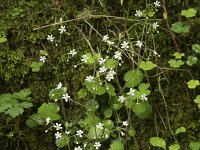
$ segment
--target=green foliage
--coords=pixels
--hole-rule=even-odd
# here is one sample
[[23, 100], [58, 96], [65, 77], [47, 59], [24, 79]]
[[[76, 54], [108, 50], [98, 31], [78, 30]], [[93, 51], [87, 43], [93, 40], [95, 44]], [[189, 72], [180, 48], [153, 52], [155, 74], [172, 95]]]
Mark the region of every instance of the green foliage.
[[166, 144], [165, 140], [159, 137], [151, 137], [150, 140], [150, 144], [153, 146], [162, 148], [166, 150]]
[[3, 36], [4, 37], [0, 37], [0, 43], [3, 43], [7, 41], [7, 38]]
[[183, 53], [176, 52], [172, 55], [175, 56], [175, 59], [180, 59], [184, 56], [186, 55]]
[[124, 148], [123, 144], [119, 141], [113, 141], [110, 146], [109, 150], [124, 150]]
[[62, 148], [68, 144], [69, 143], [69, 139], [68, 136], [64, 135], [60, 138], [58, 139], [56, 139], [56, 143], [57, 147]]
[[180, 145], [178, 144], [173, 144], [169, 146], [169, 150], [180, 150]]
[[[29, 97], [31, 93], [30, 89], [24, 89], [17, 93], [9, 94], [1, 94], [0, 97], [0, 113], [4, 113], [12, 117], [13, 118], [14, 118], [22, 114], [23, 114], [25, 108], [26, 109], [27, 109], [33, 106], [31, 103], [28, 102], [26, 102], [31, 100], [31, 97]], [[24, 102], [21, 102], [22, 101]]]
[[175, 134], [183, 133], [186, 132], [186, 128], [185, 127], [181, 127], [177, 129], [176, 130]]
[[46, 104], [48, 103], [43, 103], [38, 109], [38, 113], [41, 117], [45, 118], [49, 118], [48, 117], [52, 120], [57, 120], [60, 118], [60, 114], [59, 116], [58, 112], [60, 109], [58, 105], [54, 103], [50, 103]]
[[181, 15], [187, 17], [188, 18], [196, 16], [197, 11], [193, 8], [188, 8], [190, 9], [183, 10], [181, 11]]
[[189, 147], [191, 150], [200, 150], [200, 142], [190, 142]]
[[199, 80], [191, 80], [187, 82], [188, 86], [188, 88], [193, 89], [195, 89], [199, 84], [200, 86]]
[[30, 66], [31, 67], [33, 72], [39, 72], [41, 67], [43, 66], [43, 62], [32, 62]]
[[156, 67], [156, 63], [155, 65], [152, 61], [145, 61], [147, 62], [143, 61], [142, 61], [139, 66], [139, 68], [140, 68], [146, 71], [147, 70], [151, 70]]
[[95, 139], [100, 138], [103, 134], [103, 130], [99, 128], [96, 128], [95, 126], [91, 126], [93, 127], [90, 127], [88, 134], [88, 138], [91, 139]]
[[105, 63], [105, 67], [109, 69], [113, 69], [117, 67], [118, 62], [116, 60], [112, 59], [108, 59]]
[[192, 48], [196, 53], [200, 54], [200, 44], [194, 44], [193, 43]]
[[178, 68], [184, 64], [185, 63], [181, 60], [178, 60], [172, 59], [167, 62], [171, 65], [170, 66], [174, 68]]
[[200, 95], [197, 95], [195, 100], [194, 101], [197, 105], [198, 103], [198, 108], [200, 108]]
[[186, 64], [190, 66], [192, 66], [197, 63], [197, 59], [198, 61], [197, 57], [193, 56], [188, 56], [187, 59]]
[[190, 28], [190, 26], [185, 24], [182, 22], [177, 22], [173, 24], [172, 25], [171, 30], [176, 33], [185, 33], [189, 32]]
[[140, 82], [141, 83], [144, 77], [142, 71], [138, 70], [140, 69], [134, 69], [136, 70], [131, 70], [125, 73], [124, 77], [124, 81], [126, 81], [125, 85], [127, 85], [125, 86], [129, 88], [137, 86]]

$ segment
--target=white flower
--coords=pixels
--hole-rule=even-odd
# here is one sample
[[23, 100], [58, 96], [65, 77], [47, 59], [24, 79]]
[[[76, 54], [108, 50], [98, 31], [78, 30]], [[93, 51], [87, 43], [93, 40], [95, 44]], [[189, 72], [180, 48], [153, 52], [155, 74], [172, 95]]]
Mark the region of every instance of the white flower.
[[103, 73], [107, 71], [107, 68], [104, 66], [99, 68], [99, 73]]
[[148, 100], [146, 96], [146, 94], [142, 94], [141, 99], [141, 100], [146, 101]]
[[107, 75], [106, 78], [108, 81], [109, 81], [113, 79], [114, 79], [114, 75], [117, 73], [113, 70], [110, 70]]
[[62, 87], [62, 83], [61, 82], [57, 85], [57, 89], [61, 89]]
[[126, 94], [129, 95], [134, 96], [135, 94], [135, 89], [130, 88], [130, 91]]
[[121, 48], [124, 49], [130, 48], [129, 47], [128, 43], [129, 45], [129, 43], [125, 41], [123, 41], [122, 45], [121, 43]]
[[65, 26], [61, 26], [58, 30], [59, 30], [61, 34], [65, 32], [66, 31]]
[[46, 125], [48, 125], [50, 121], [50, 117], [47, 117], [46, 120]]
[[123, 96], [119, 96], [118, 101], [122, 103], [125, 101], [125, 97]]
[[99, 64], [101, 65], [105, 63], [106, 61], [106, 59], [100, 58], [98, 61]]
[[136, 41], [137, 42], [136, 45], [137, 46], [140, 48], [142, 47], [142, 41], [138, 41], [140, 40]]
[[72, 57], [78, 53], [75, 51], [75, 49], [72, 50], [70, 50], [69, 54], [73, 56]]
[[152, 25], [153, 29], [157, 30], [157, 27], [159, 27], [158, 22], [154, 22]]
[[54, 37], [51, 35], [47, 35], [47, 39], [48, 41], [53, 42], [53, 41], [55, 37]]
[[123, 136], [125, 136], [125, 133], [121, 131], [120, 130], [120, 134]]
[[135, 16], [138, 17], [142, 17], [143, 13], [142, 11], [138, 10], [136, 10]]
[[108, 35], [104, 35], [102, 40], [103, 42], [107, 42], [109, 38]]
[[96, 128], [103, 129], [103, 125], [104, 124], [100, 123], [95, 126], [98, 127]]
[[101, 146], [100, 142], [95, 142], [94, 146], [96, 149], [97, 150], [101, 147]]
[[118, 61], [122, 59], [121, 57], [122, 53], [120, 51], [116, 51], [114, 57], [114, 58], [118, 60]]
[[77, 136], [82, 137], [83, 135], [82, 136], [83, 132], [82, 130], [78, 130], [76, 134]]
[[56, 128], [56, 130], [61, 130], [62, 128], [62, 124], [55, 123], [57, 124], [52, 127]]
[[158, 1], [154, 2], [155, 7], [160, 7], [160, 3], [161, 2]]
[[39, 60], [43, 62], [45, 62], [46, 58], [45, 56], [40, 56], [40, 59]]
[[107, 42], [109, 46], [113, 45], [115, 43], [112, 41], [108, 40]]
[[69, 133], [71, 132], [66, 130], [65, 132], [67, 135], [71, 134]]
[[85, 62], [86, 64], [89, 58], [87, 55], [83, 55], [80, 57], [82, 57], [81, 61]]
[[67, 103], [70, 98], [70, 95], [69, 97], [68, 93], [65, 94], [64, 93], [62, 98], [63, 98]]
[[75, 147], [74, 150], [81, 150], [83, 149], [79, 146], [77, 147]]
[[63, 133], [57, 132], [55, 134], [55, 138], [57, 139], [61, 138], [62, 134]]
[[128, 121], [123, 121], [122, 126], [123, 126], [127, 127], [128, 125]]
[[85, 80], [88, 82], [93, 82], [94, 81], [94, 77], [90, 75], [91, 76], [87, 76]]
[[105, 138], [106, 139], [110, 138], [109, 137], [106, 133]]

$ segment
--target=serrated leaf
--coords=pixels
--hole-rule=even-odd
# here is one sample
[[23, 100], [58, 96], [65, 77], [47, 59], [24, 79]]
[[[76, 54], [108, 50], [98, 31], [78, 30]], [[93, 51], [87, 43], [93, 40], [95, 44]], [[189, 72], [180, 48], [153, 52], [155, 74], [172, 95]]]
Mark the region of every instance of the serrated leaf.
[[184, 10], [181, 11], [181, 15], [187, 17], [192, 17], [196, 16], [197, 11], [193, 8], [188, 8], [190, 9]]
[[184, 53], [176, 52], [172, 55], [175, 56], [175, 59], [180, 59], [184, 56], [186, 55]]
[[113, 141], [110, 146], [109, 150], [124, 150], [124, 148], [123, 144], [119, 141]]
[[26, 88], [28, 89], [24, 89], [17, 93], [15, 93], [13, 94], [13, 98], [17, 99], [18, 100], [27, 100], [25, 101], [29, 100], [27, 101], [31, 100], [31, 98], [27, 96], [30, 96], [31, 93], [30, 88]]
[[140, 62], [139, 68], [140, 68], [146, 71], [149, 70], [151, 70], [156, 67], [156, 63], [155, 65], [152, 61], [148, 61], [144, 62], [146, 61], [141, 61], [141, 64]]
[[169, 146], [169, 150], [180, 150], [180, 145], [178, 144], [173, 144]]
[[19, 107], [15, 106], [17, 107], [13, 107], [7, 110], [7, 111], [4, 113], [9, 115], [13, 118], [14, 118], [21, 114], [23, 114], [24, 110], [23, 108]]
[[196, 53], [200, 54], [200, 44], [194, 44], [193, 43], [192, 48]]
[[68, 144], [69, 142], [69, 137], [65, 135], [62, 135], [61, 138], [56, 139], [56, 143], [57, 147], [62, 148]]
[[169, 63], [171, 67], [175, 68], [179, 68], [180, 66], [184, 64], [185, 63], [181, 60], [178, 60], [172, 59], [167, 62]]
[[150, 144], [153, 146], [163, 148], [165, 150], [166, 150], [166, 144], [165, 140], [159, 137], [151, 137], [150, 140]]
[[191, 150], [200, 150], [200, 142], [190, 142], [189, 147]]
[[39, 107], [38, 112], [40, 116], [44, 118], [48, 118], [48, 117], [52, 120], [58, 120], [60, 117], [57, 113], [60, 109], [58, 105], [54, 103], [48, 103], [50, 104], [44, 103], [43, 102], [42, 106]]
[[186, 132], [186, 128], [185, 127], [181, 127], [177, 129], [176, 130], [175, 134], [177, 135], [177, 134]]
[[32, 103], [25, 102], [21, 102], [23, 103], [20, 103], [13, 106], [18, 106], [24, 108], [29, 108], [33, 106]]
[[52, 89], [49, 93], [50, 100], [51, 99], [53, 100], [60, 99], [64, 96], [62, 95], [66, 93], [66, 92], [64, 88], [58, 88], [60, 89], [54, 88], [56, 89]]
[[142, 71], [138, 70], [140, 69], [134, 69], [136, 70], [131, 70], [125, 73], [124, 77], [124, 81], [126, 81], [125, 85], [127, 86], [125, 87], [132, 88], [130, 87], [135, 87], [140, 83], [142, 82], [144, 76], [143, 75]]
[[190, 28], [190, 26], [185, 24], [181, 22], [177, 22], [173, 24], [172, 25], [171, 30], [176, 33], [185, 33], [189, 32]]
[[105, 67], [109, 69], [113, 69], [117, 67], [118, 61], [113, 59], [108, 59], [105, 63]]
[[187, 82], [188, 86], [188, 88], [192, 89], [196, 88], [196, 86], [200, 85], [199, 80], [191, 80]]
[[0, 113], [4, 112], [10, 108], [12, 108], [12, 105], [9, 103], [3, 103], [5, 104], [1, 104], [0, 107]]

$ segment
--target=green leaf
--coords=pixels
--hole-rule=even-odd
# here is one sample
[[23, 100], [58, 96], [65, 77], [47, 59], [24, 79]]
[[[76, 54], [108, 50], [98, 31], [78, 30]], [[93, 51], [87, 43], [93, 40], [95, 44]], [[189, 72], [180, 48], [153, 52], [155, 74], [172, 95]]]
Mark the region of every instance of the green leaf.
[[188, 86], [188, 88], [192, 89], [196, 88], [196, 86], [200, 85], [199, 80], [191, 80], [187, 82]]
[[147, 16], [149, 17], [153, 17], [155, 15], [155, 11], [151, 10], [147, 12]]
[[106, 91], [109, 95], [114, 96], [116, 96], [115, 89], [115, 87], [114, 86], [110, 84], [106, 84]]
[[178, 144], [173, 144], [169, 146], [169, 150], [180, 150], [180, 145]]
[[5, 37], [0, 37], [0, 43], [6, 42], [7, 40], [7, 38]]
[[136, 70], [131, 70], [125, 73], [124, 77], [124, 81], [126, 81], [126, 84], [125, 82], [126, 87], [131, 88], [131, 87], [135, 87], [140, 83], [142, 82], [144, 76], [143, 75], [142, 71], [138, 69], [134, 69]]
[[[134, 100], [132, 110], [136, 115], [138, 117], [142, 119], [142, 118], [146, 118], [149, 117], [150, 113], [151, 115], [152, 109], [151, 105], [148, 105], [150, 104], [146, 101], [142, 102], [144, 101], [139, 102], [139, 104], [137, 104]], [[135, 106], [137, 105], [143, 105], [141, 106]], [[141, 110], [138, 109], [142, 108], [141, 109]]]
[[181, 15], [187, 17], [192, 17], [196, 16], [197, 11], [193, 8], [188, 8], [190, 9], [184, 10], [181, 11]]
[[195, 103], [200, 104], [200, 95], [197, 95], [196, 99], [194, 101]]
[[120, 0], [121, 5], [123, 5], [123, 0]]
[[185, 127], [181, 127], [177, 129], [176, 130], [175, 134], [177, 135], [177, 134], [186, 132], [186, 128]]
[[193, 43], [192, 48], [196, 53], [200, 54], [200, 44], [194, 44]]
[[26, 89], [24, 89], [17, 93], [15, 93], [13, 94], [13, 98], [17, 99], [18, 100], [27, 100], [25, 101], [29, 100], [27, 101], [31, 100], [31, 98], [27, 96], [30, 96], [31, 92], [29, 88]]
[[12, 108], [12, 104], [8, 103], [3, 103], [5, 104], [1, 104], [0, 107], [0, 113], [4, 112], [10, 108]]
[[112, 129], [114, 126], [114, 124], [112, 120], [105, 120], [104, 123], [104, 127], [110, 130], [112, 130]]
[[112, 113], [112, 109], [108, 108], [110, 109], [106, 109], [104, 112], [105, 119], [106, 118], [110, 118], [111, 117], [113, 112]]
[[185, 24], [181, 22], [177, 22], [173, 24], [172, 25], [171, 30], [176, 33], [185, 33], [189, 32], [190, 28], [190, 26]]
[[190, 142], [189, 147], [191, 150], [200, 150], [200, 142]]
[[17, 106], [24, 108], [29, 108], [33, 106], [32, 103], [24, 102], [14, 105]]
[[52, 89], [49, 93], [49, 95], [50, 99], [55, 100], [62, 99], [64, 93], [65, 95], [66, 91], [65, 88], [58, 88], [60, 89], [54, 88], [56, 89]]
[[109, 69], [113, 69], [117, 67], [118, 63], [118, 61], [113, 59], [108, 59], [105, 63], [105, 67]]
[[27, 118], [26, 123], [27, 126], [32, 128], [33, 127], [37, 126], [37, 122], [36, 122], [32, 119], [28, 119]]
[[116, 140], [117, 141], [113, 141], [111, 144], [109, 149], [107, 150], [124, 150], [124, 146], [123, 145], [120, 141]]
[[68, 144], [69, 142], [69, 137], [65, 135], [62, 135], [61, 138], [57, 139], [56, 138], [56, 143], [57, 147], [62, 148]]
[[96, 139], [101, 137], [103, 134], [103, 130], [99, 128], [96, 128], [96, 126], [91, 126], [93, 127], [90, 127], [88, 134], [88, 138], [92, 140], [92, 139]]
[[146, 61], [141, 61], [140, 66], [139, 64], [139, 68], [143, 69], [144, 70], [151, 70], [156, 67], [156, 63], [155, 65], [152, 61], [148, 61], [144, 62]]
[[87, 95], [87, 91], [84, 89], [80, 89], [77, 94], [78, 95], [78, 99], [84, 99]]
[[143, 91], [147, 90], [150, 86], [150, 84], [148, 83], [144, 84], [146, 83], [141, 83], [138, 87], [139, 90], [142, 91]]
[[85, 55], [89, 58], [88, 61], [89, 64], [93, 64], [95, 61], [91, 53], [86, 53]]
[[150, 140], [150, 144], [153, 146], [163, 148], [165, 150], [166, 150], [166, 144], [165, 140], [159, 137], [151, 137]]
[[43, 62], [32, 62], [30, 66], [31, 67], [33, 72], [38, 72], [39, 71], [41, 66], [43, 66]]
[[175, 56], [175, 59], [180, 59], [184, 56], [186, 55], [184, 53], [176, 52], [172, 55]]
[[40, 50], [40, 55], [48, 56], [48, 53], [45, 51], [44, 50]]
[[188, 56], [186, 63], [187, 65], [191, 66], [197, 63], [197, 59], [198, 61], [197, 57], [193, 56]]
[[87, 111], [94, 112], [99, 108], [99, 105], [97, 101], [93, 100], [87, 100], [86, 104], [85, 102], [85, 106], [87, 110]]
[[95, 94], [100, 95], [104, 94], [106, 91], [106, 89], [101, 85], [100, 80], [97, 76], [96, 78], [94, 78], [93, 82], [91, 82], [85, 81], [85, 84], [88, 91]]
[[60, 117], [57, 113], [60, 109], [58, 105], [56, 103], [52, 103], [46, 104], [48, 103], [43, 103], [42, 106], [39, 107], [38, 112], [40, 116], [44, 118], [48, 118], [48, 117], [52, 120], [58, 120]]
[[119, 98], [116, 97], [114, 97], [108, 100], [109, 105], [113, 107], [114, 110], [118, 110], [123, 106], [122, 103], [120, 103], [117, 99]]
[[184, 64], [185, 63], [181, 60], [170, 59], [172, 60], [168, 61], [168, 63], [169, 63], [171, 67], [175, 68], [179, 68], [180, 66]]
[[17, 107], [13, 107], [7, 110], [7, 111], [4, 113], [9, 115], [13, 118], [14, 118], [20, 115], [21, 114], [23, 114], [24, 110], [23, 108], [19, 107], [15, 106]]

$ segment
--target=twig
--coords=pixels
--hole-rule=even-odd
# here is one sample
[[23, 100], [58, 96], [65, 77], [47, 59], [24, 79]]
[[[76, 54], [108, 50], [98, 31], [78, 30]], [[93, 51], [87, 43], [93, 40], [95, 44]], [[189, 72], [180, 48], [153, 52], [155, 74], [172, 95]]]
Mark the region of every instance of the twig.
[[172, 32], [170, 28], [169, 22], [168, 21], [168, 17], [167, 16], [168, 12], [166, 8], [166, 4], [165, 0], [162, 0], [163, 6], [164, 11], [163, 16], [166, 23], [167, 29], [173, 41], [178, 52], [180, 52], [180, 49], [175, 38], [175, 36]]

